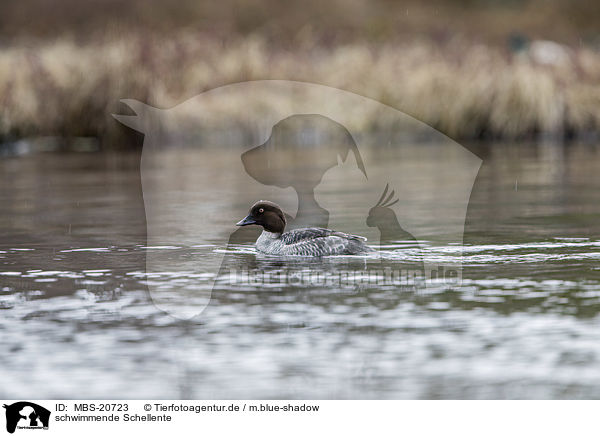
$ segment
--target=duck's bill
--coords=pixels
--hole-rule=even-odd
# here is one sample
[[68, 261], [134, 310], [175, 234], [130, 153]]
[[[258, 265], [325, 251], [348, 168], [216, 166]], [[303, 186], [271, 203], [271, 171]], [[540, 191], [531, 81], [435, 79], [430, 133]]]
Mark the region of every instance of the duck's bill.
[[256, 224], [256, 222], [253, 217], [252, 217], [249, 215], [243, 219], [237, 223], [236, 222], [236, 226], [244, 226], [249, 225]]

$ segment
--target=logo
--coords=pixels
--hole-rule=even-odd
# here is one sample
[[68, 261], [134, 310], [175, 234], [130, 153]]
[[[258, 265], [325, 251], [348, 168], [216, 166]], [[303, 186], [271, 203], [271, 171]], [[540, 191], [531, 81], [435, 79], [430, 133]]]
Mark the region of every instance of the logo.
[[16, 429], [48, 429], [50, 416], [51, 412], [43, 407], [31, 402], [22, 401], [7, 405], [2, 405], [6, 410], [6, 429], [10, 434], [14, 433]]
[[317, 265], [299, 261], [276, 265], [248, 255], [249, 248], [256, 242], [262, 231], [258, 226], [235, 227], [235, 223], [247, 214], [251, 204], [262, 199], [278, 204], [285, 216], [285, 229], [324, 228], [365, 237], [371, 246], [380, 246], [374, 255], [365, 256], [362, 266], [351, 267], [350, 271], [367, 268], [373, 277], [389, 269], [424, 278], [410, 281], [417, 289], [428, 286], [454, 288], [461, 284], [463, 232], [471, 190], [482, 160], [467, 149], [429, 126], [387, 105], [346, 91], [310, 83], [275, 80], [263, 80], [231, 84], [199, 94], [169, 109], [160, 109], [132, 99], [121, 100], [131, 110], [129, 115], [112, 115], [121, 123], [145, 134], [140, 167], [147, 230], [146, 269], [143, 275], [155, 306], [175, 317], [189, 319], [200, 314], [209, 304], [213, 287], [227, 286], [233, 272], [245, 269], [278, 273], [281, 268], [294, 276], [298, 264], [334, 280], [338, 269], [326, 260]]

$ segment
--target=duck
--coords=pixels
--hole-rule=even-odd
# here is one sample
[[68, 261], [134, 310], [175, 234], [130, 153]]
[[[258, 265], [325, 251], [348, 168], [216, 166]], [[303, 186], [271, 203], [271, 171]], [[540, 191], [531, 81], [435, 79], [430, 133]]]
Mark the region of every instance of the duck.
[[337, 255], [355, 255], [364, 254], [373, 251], [366, 243], [366, 238], [329, 229], [313, 227], [296, 229], [285, 232], [286, 222], [285, 214], [278, 205], [270, 201], [260, 200], [252, 206], [247, 216], [235, 225], [240, 226], [257, 225], [262, 226], [263, 231], [255, 243], [257, 251], [268, 255], [301, 256], [319, 257]]

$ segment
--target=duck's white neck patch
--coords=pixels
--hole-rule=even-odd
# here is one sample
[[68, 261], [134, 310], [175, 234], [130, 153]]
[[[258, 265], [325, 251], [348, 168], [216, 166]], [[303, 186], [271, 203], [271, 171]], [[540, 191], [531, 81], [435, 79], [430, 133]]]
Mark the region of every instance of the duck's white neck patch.
[[274, 239], [279, 238], [281, 235], [281, 233], [277, 233], [266, 231], [268, 230], [263, 230], [262, 235], [262, 236]]

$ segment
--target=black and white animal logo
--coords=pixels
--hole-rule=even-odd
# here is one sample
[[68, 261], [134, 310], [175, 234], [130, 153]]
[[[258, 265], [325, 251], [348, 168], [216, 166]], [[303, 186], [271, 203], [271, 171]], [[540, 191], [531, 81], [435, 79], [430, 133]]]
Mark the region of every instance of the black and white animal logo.
[[50, 416], [51, 412], [45, 408], [37, 404], [30, 402], [23, 401], [3, 406], [6, 410], [6, 429], [10, 434], [14, 433], [17, 428], [22, 429], [48, 429]]

